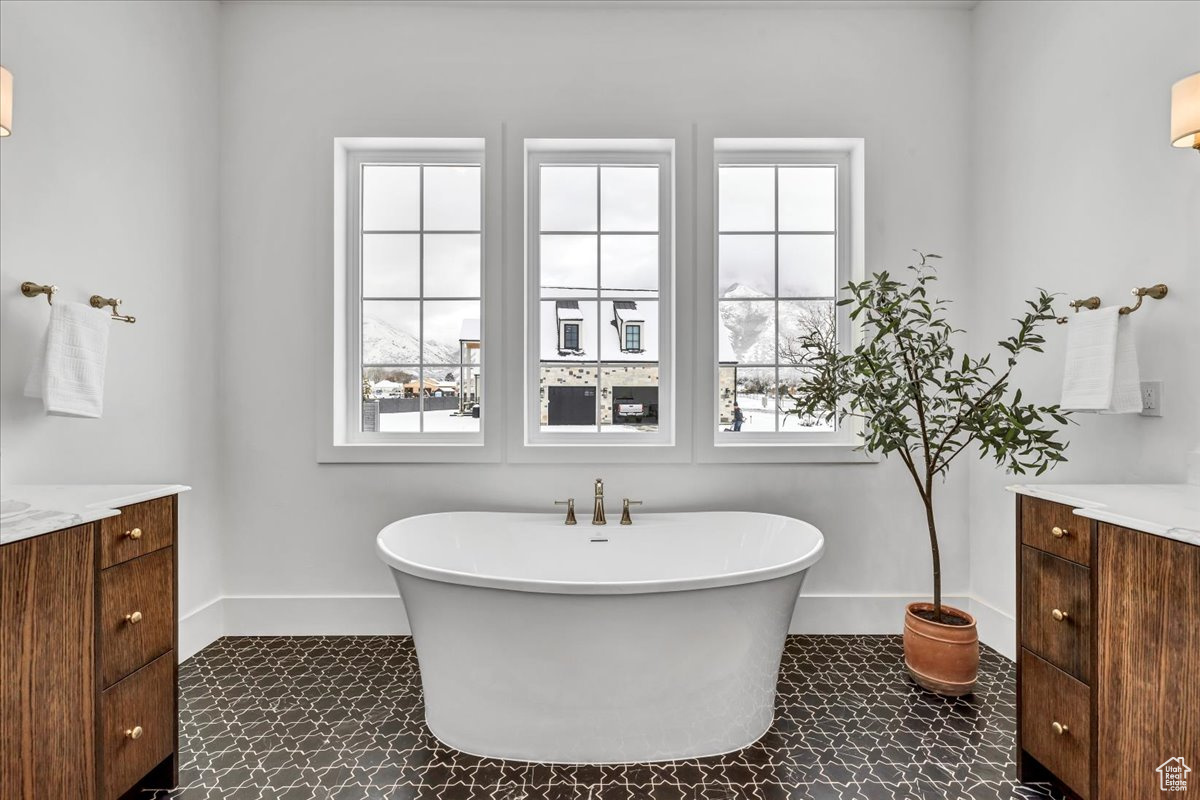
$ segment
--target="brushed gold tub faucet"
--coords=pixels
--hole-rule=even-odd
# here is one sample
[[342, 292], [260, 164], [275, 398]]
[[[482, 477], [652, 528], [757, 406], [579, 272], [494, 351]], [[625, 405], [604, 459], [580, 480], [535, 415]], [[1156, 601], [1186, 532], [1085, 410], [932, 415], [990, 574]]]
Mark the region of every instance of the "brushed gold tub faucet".
[[594, 511], [593, 516], [592, 525], [606, 525], [606, 519], [603, 505], [604, 493], [603, 481], [598, 477], [595, 481]]
[[642, 505], [642, 501], [632, 500], [625, 498], [623, 501], [623, 505], [622, 516], [620, 522], [621, 525], [632, 525], [632, 519], [630, 513], [630, 505]]
[[574, 505], [574, 498], [570, 498], [564, 501], [555, 501], [555, 505], [567, 505], [567, 510], [564, 524], [569, 526], [577, 524]]

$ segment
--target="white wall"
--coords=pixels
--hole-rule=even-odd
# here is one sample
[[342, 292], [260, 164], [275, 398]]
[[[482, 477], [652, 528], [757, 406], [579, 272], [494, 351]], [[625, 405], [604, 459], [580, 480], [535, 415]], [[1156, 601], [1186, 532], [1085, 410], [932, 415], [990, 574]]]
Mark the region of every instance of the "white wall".
[[[15, 77], [14, 134], [0, 142], [0, 439], [5, 483], [187, 483], [196, 489], [181, 499], [180, 604], [184, 615], [220, 595], [219, 485], [216, 440], [217, 353], [216, 344], [218, 6], [214, 3], [5, 2], [0, 5], [0, 59]], [[103, 420], [44, 417], [39, 402], [22, 397], [23, 383], [49, 312], [44, 299], [25, 299], [16, 288], [25, 280], [59, 285], [61, 300], [85, 301], [93, 293], [125, 298], [125, 311], [139, 317], [136, 325], [113, 324]]]
[[[500, 122], [531, 135], [557, 136], [568, 130], [687, 131], [692, 121], [732, 136], [740, 129], [786, 136], [863, 136], [867, 142], [867, 268], [907, 264], [913, 247], [946, 255], [948, 294], [966, 299], [969, 10], [943, 9], [818, 10], [795, 6], [736, 8], [564, 8], [516, 5], [229, 3], [221, 9], [221, 276], [222, 462], [226, 470], [225, 609], [229, 632], [402, 629], [403, 620], [395, 597], [391, 576], [372, 551], [377, 530], [398, 517], [446, 509], [547, 509], [554, 498], [586, 497], [595, 473], [606, 477], [609, 495], [642, 497], [646, 509], [759, 509], [803, 516], [823, 529], [829, 549], [806, 583], [805, 596], [896, 595], [899, 599], [808, 606], [798, 628], [899, 631], [904, 597], [929, 595], [929, 559], [919, 503], [900, 465], [558, 466], [518, 465], [320, 465], [315, 462], [313, 365], [328, 349], [325, 315], [332, 245], [332, 138], [339, 136], [384, 136], [476, 128], [484, 135]], [[961, 596], [968, 586], [966, 471], [943, 489], [946, 592]], [[520, 140], [507, 141], [509, 180], [518, 180]], [[505, 308], [510, 327], [522, 317], [519, 307]], [[294, 387], [280, 398], [266, 390], [281, 385]], [[519, 212], [507, 218], [520, 236]]]
[[[196, 643], [223, 629], [233, 633], [402, 631], [406, 625], [387, 571], [372, 553], [376, 530], [397, 517], [451, 508], [545, 509], [552, 498], [587, 495], [594, 468], [566, 465], [317, 465], [314, 365], [328, 348], [324, 325], [332, 245], [332, 138], [472, 129], [552, 136], [591, 128], [612, 135], [675, 135], [682, 130], [867, 138], [867, 268], [896, 267], [917, 247], [945, 255], [943, 288], [979, 348], [1007, 333], [1007, 321], [1034, 286], [1118, 302], [1133, 284], [1166, 281], [1172, 295], [1137, 314], [1145, 376], [1166, 379], [1166, 418], [1083, 418], [1057, 481], [1180, 480], [1185, 453], [1200, 439], [1199, 331], [1200, 160], [1165, 146], [1168, 84], [1190, 70], [1200, 22], [1198, 4], [983, 3], [978, 7], [835, 9], [796, 5], [672, 9], [357, 3], [41, 3], [6, 0], [0, 8], [0, 56], [17, 78], [17, 133], [0, 147], [0, 441], [6, 482], [180, 481], [197, 487], [182, 503], [181, 611], [225, 599], [192, 619]], [[898, 630], [903, 601], [928, 594], [929, 568], [919, 505], [899, 464], [875, 465], [639, 465], [602, 467], [612, 497], [640, 496], [651, 510], [739, 508], [794, 514], [816, 523], [827, 536], [827, 555], [810, 576], [795, 624], [796, 630]], [[119, 293], [140, 322], [114, 330], [104, 421], [48, 419], [19, 394], [46, 307], [15, 292], [23, 279], [59, 283], [65, 299]], [[940, 512], [947, 594], [980, 613], [985, 640], [1011, 652], [1013, 533], [1009, 480], [984, 463], [963, 469], [943, 487]], [[1055, 329], [1048, 353], [1018, 376], [1028, 391], [1050, 401], [1058, 394], [1063, 331]], [[519, 174], [520, 140], [505, 141], [509, 181]], [[282, 398], [266, 390], [282, 383], [295, 388]]]
[[[1098, 293], [1106, 304], [1126, 304], [1130, 288], [1165, 281], [1171, 292], [1163, 301], [1147, 300], [1134, 317], [1143, 378], [1165, 381], [1165, 417], [1076, 415], [1069, 433], [1068, 463], [1035, 481], [1064, 483], [1183, 482], [1186, 456], [1200, 437], [1200, 156], [1168, 146], [1169, 94], [1172, 82], [1200, 68], [1200, 3], [1005, 2], [984, 2], [973, 11], [972, 149], [973, 341], [979, 347], [1007, 334], [1010, 318], [1036, 285], [1065, 294], [1062, 303]], [[979, 463], [970, 474], [971, 544], [971, 593], [1010, 615], [1014, 608], [1014, 500], [1002, 488], [1015, 480]], [[1033, 398], [1054, 403], [1061, 383], [1065, 329], [1051, 325], [1046, 356], [1030, 360], [1017, 379]]]

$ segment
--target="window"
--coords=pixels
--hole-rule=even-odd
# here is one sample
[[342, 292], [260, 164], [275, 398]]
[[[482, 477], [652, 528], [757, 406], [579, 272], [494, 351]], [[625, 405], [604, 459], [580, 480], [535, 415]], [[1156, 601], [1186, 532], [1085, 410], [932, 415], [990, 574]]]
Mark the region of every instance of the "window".
[[637, 324], [627, 323], [625, 329], [625, 344], [624, 349], [628, 352], [641, 352], [641, 325]]
[[564, 323], [561, 349], [568, 351], [579, 351], [579, 334], [580, 326], [576, 323]]
[[483, 238], [482, 209], [483, 161], [481, 149], [419, 151], [351, 152], [346, 166], [348, 219], [347, 242], [352, 334], [349, 339], [354, 398], [349, 402], [353, 440], [398, 443], [481, 443], [483, 412], [482, 269]]
[[837, 433], [833, 426], [787, 413], [792, 404], [788, 394], [804, 373], [806, 356], [802, 338], [813, 333], [847, 342], [848, 326], [839, 316], [835, 301], [836, 290], [849, 278], [844, 230], [847, 212], [848, 162], [846, 156], [787, 152], [746, 152], [716, 149], [716, 250], [717, 356], [716, 441], [717, 445], [819, 441]]
[[[511, 460], [622, 462], [639, 445], [638, 459], [665, 462], [696, 457], [703, 461], [851, 461], [858, 429], [823, 426], [787, 414], [789, 390], [804, 372], [803, 333], [818, 330], [848, 349], [854, 332], [835, 302], [836, 287], [863, 273], [862, 139], [718, 139], [696, 138], [625, 140], [525, 140], [525, 214], [507, 213], [514, 226], [524, 225], [525, 262], [500, 269], [503, 253], [498, 236], [506, 190], [484, 168], [500, 162], [503, 137], [499, 126], [485, 139], [336, 139], [334, 145], [332, 343], [323, 389], [319, 455], [322, 461], [478, 461]], [[694, 310], [695, 329], [677, 343], [675, 294], [691, 298], [697, 288], [714, 294]], [[500, 321], [501, 288], [525, 288], [525, 314]], [[676, 140], [682, 162], [709, 164], [696, 175], [679, 175], [688, 192], [675, 220]], [[521, 374], [501, 393], [489, 370]], [[676, 225], [687, 270], [674, 271]], [[741, 430], [732, 431], [735, 404], [741, 412]], [[701, 141], [712, 141], [712, 152], [693, 153]], [[509, 342], [503, 364], [497, 358], [502, 342]], [[695, 238], [692, 218], [707, 235]]]
[[528, 199], [529, 370], [527, 394], [527, 444], [588, 443], [584, 436], [603, 433], [593, 444], [666, 443], [670, 437], [671, 293], [671, 164], [669, 143], [619, 141], [590, 142], [587, 150], [560, 142], [529, 142]]

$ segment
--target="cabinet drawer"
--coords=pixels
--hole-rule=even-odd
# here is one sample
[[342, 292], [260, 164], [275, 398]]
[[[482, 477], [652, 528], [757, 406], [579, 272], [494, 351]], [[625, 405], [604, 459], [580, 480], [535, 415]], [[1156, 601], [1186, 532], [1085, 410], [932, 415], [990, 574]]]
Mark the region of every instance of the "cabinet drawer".
[[105, 568], [138, 557], [173, 544], [176, 496], [170, 496], [124, 507], [119, 516], [101, 519], [100, 556], [100, 567]]
[[1088, 687], [1027, 650], [1021, 650], [1021, 678], [1020, 727], [1022, 748], [1083, 799], [1087, 800], [1090, 792], [1089, 780], [1090, 738], [1090, 692]]
[[1080, 564], [1089, 565], [1091, 560], [1091, 539], [1092, 521], [1073, 514], [1073, 507], [1023, 495], [1020, 499], [1020, 523], [1022, 543]]
[[1091, 653], [1092, 617], [1090, 597], [1090, 570], [1077, 564], [1023, 545], [1021, 567], [1022, 601], [1020, 631], [1021, 645], [1084, 682], [1090, 683], [1092, 672]]
[[110, 686], [169, 650], [173, 647], [174, 609], [174, 548], [166, 548], [102, 571], [100, 575], [99, 638], [101, 687]]
[[101, 799], [108, 800], [118, 798], [173, 752], [176, 744], [175, 654], [172, 650], [103, 692], [100, 701], [99, 749], [101, 758]]

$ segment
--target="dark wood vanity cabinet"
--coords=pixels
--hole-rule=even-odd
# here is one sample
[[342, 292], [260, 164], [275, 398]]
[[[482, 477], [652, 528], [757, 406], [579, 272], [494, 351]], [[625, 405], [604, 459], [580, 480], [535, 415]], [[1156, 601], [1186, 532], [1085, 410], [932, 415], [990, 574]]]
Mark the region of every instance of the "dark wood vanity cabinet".
[[171, 496], [121, 508], [121, 516], [0, 545], [0, 797], [4, 800], [111, 800], [145, 788], [171, 788], [177, 784], [177, 620], [176, 561], [177, 499]]
[[1191, 791], [1200, 791], [1200, 546], [1075, 516], [1071, 506], [1018, 495], [1017, 520], [1017, 760], [1021, 781], [1052, 780], [1081, 800], [1135, 800], [1180, 794], [1161, 791], [1159, 767], [1179, 757], [1193, 770]]

